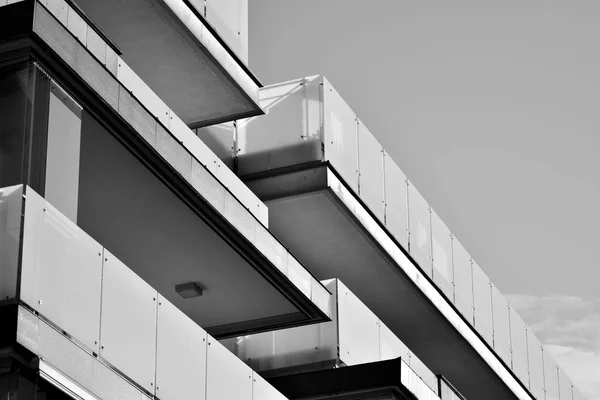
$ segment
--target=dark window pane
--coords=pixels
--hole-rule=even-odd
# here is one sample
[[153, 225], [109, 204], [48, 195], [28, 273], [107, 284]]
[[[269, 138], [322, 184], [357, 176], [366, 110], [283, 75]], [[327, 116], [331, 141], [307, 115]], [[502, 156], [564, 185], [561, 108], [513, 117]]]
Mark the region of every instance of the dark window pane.
[[23, 163], [25, 150], [24, 145], [25, 133], [28, 127], [27, 120], [28, 114], [31, 104], [31, 97], [28, 90], [29, 82], [29, 64], [21, 64], [16, 66], [0, 69], [0, 187], [5, 187], [23, 183]]

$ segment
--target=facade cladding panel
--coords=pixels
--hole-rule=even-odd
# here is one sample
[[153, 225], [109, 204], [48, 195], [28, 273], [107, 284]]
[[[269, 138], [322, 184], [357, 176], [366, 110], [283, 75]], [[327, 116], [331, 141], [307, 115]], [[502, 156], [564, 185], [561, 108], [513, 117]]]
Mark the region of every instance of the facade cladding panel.
[[[318, 75], [266, 88], [260, 102], [277, 122], [228, 121], [218, 126], [190, 129], [121, 57], [117, 50], [74, 3], [63, 0], [0, 1], [0, 19], [16, 10], [34, 10], [33, 31], [56, 58], [51, 70], [64, 64], [107, 106], [137, 131], [171, 169], [205, 196], [208, 203], [256, 248], [305, 296], [327, 313], [334, 312], [333, 321], [217, 341], [77, 225], [79, 205], [70, 193], [79, 191], [79, 169], [83, 108], [47, 74], [30, 62], [0, 67], [0, 151], [0, 307], [18, 302], [16, 341], [40, 359], [37, 371], [43, 380], [30, 386], [46, 399], [64, 398], [44, 386], [43, 379], [84, 398], [90, 394], [102, 399], [214, 399], [281, 400], [287, 398], [250, 367], [292, 374], [305, 370], [338, 367], [402, 358], [401, 383], [420, 400], [461, 398], [445, 379], [441, 380], [357, 297], [336, 280], [333, 298], [268, 229], [268, 208], [230, 169], [243, 175], [275, 170], [308, 162], [328, 162], [351, 201], [357, 200], [353, 212], [368, 233], [385, 226], [390, 237], [376, 239], [388, 250], [394, 237], [420, 268], [417, 279], [430, 280], [463, 317], [482, 341], [519, 379], [530, 393], [514, 392], [519, 399], [584, 400], [581, 393], [481, 269], [328, 80]], [[164, 12], [186, 17], [179, 28], [209, 24], [206, 36], [230, 48], [214, 57], [233, 80], [246, 80], [247, 63], [248, 2], [244, 0], [165, 0]], [[46, 90], [45, 118], [40, 117], [39, 92]], [[28, 143], [43, 150], [25, 156]], [[286, 129], [279, 135], [271, 129], [284, 121]], [[0, 399], [8, 390], [0, 375]], [[10, 373], [22, 373], [11, 365]]]

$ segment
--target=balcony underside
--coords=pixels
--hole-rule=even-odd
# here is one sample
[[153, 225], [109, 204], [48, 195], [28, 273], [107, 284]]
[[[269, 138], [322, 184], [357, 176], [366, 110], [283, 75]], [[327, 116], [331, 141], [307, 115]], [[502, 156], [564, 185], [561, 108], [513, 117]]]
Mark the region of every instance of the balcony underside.
[[[109, 36], [123, 52], [122, 58], [183, 121], [192, 126], [202, 126], [257, 115], [263, 113], [258, 105], [258, 87], [252, 76], [243, 68], [241, 63], [230, 55], [224, 47], [214, 40], [203, 43], [184, 24], [163, 0], [128, 0], [126, 5], [120, 0], [76, 0], [77, 5]], [[182, 0], [168, 2], [175, 4], [191, 19], [199, 19]], [[216, 51], [220, 60], [226, 60], [227, 64], [235, 65], [238, 73], [234, 76], [215, 57]], [[204, 31], [203, 36], [209, 35], [203, 22], [198, 20]]]
[[401, 383], [401, 373], [402, 363], [399, 359], [391, 360], [348, 367], [332, 369], [273, 378], [269, 380], [272, 385], [290, 400], [297, 399], [307, 399], [316, 400], [325, 399], [348, 400], [356, 399], [375, 400], [403, 400], [414, 399], [414, 395]]
[[289, 246], [291, 251], [320, 279], [339, 278], [435, 373], [445, 375], [466, 398], [514, 399], [514, 395], [477, 353], [404, 273], [384, 252], [377, 242], [347, 208], [330, 187], [328, 180], [328, 164], [323, 164], [271, 171], [246, 177], [245, 182], [269, 207], [270, 228], [281, 241]]
[[[247, 261], [248, 252], [241, 251], [237, 244], [225, 239], [197, 215], [94, 120], [84, 116], [81, 148], [78, 225], [139, 275], [160, 293], [210, 333], [219, 336], [298, 323], [307, 318], [285, 295], [286, 290], [268, 280]], [[175, 291], [175, 285], [196, 281], [205, 289], [201, 297], [182, 299]], [[110, 154], [110, 162], [105, 161]], [[242, 235], [237, 240], [244, 240]]]

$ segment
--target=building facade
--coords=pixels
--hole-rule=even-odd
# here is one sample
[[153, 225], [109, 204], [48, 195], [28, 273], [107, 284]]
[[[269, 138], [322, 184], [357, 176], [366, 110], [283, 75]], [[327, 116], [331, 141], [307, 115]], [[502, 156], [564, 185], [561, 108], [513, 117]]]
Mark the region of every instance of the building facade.
[[437, 214], [432, 209], [325, 77], [316, 75], [263, 88], [248, 68], [247, 0], [0, 0], [0, 399], [248, 399], [492, 399], [583, 400], [583, 396]]

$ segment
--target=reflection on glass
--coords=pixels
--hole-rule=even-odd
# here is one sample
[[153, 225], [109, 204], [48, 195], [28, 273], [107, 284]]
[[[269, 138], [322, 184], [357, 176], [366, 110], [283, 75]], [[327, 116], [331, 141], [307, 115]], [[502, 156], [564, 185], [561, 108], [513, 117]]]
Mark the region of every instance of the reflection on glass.
[[0, 69], [0, 187], [6, 187], [22, 183], [26, 173], [23, 169], [25, 160], [24, 156], [25, 140], [25, 134], [27, 127], [28, 111], [32, 105], [29, 87], [29, 64], [20, 64]]
[[82, 107], [75, 102], [68, 94], [52, 82], [50, 87], [46, 171], [45, 198], [73, 222], [77, 222], [77, 206], [79, 179], [79, 169], [81, 134], [81, 127]]

